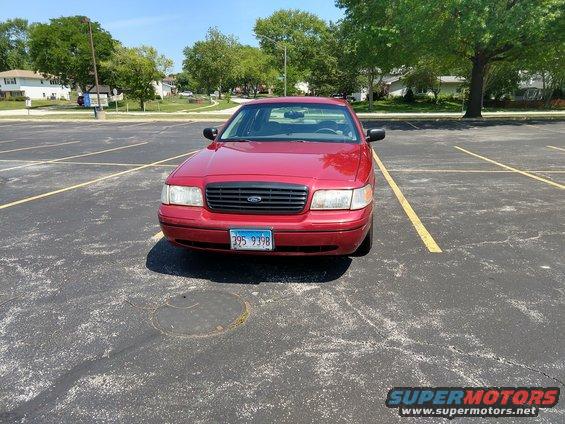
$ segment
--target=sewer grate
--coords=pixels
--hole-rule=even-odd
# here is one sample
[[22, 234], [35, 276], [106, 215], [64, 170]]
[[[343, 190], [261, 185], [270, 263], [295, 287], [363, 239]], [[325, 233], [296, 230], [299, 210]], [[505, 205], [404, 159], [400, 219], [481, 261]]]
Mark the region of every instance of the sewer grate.
[[178, 336], [201, 337], [222, 333], [244, 322], [249, 314], [248, 305], [238, 296], [231, 293], [218, 291], [202, 291], [198, 290], [170, 298], [166, 303], [155, 310], [152, 316], [152, 323], [159, 330], [166, 334]]

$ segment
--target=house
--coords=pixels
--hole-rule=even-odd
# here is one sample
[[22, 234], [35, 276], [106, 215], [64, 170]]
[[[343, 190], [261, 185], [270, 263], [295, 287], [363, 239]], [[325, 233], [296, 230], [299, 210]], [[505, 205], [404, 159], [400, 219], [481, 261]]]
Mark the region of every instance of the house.
[[70, 88], [61, 84], [55, 77], [27, 70], [11, 70], [0, 72], [0, 98], [15, 97], [27, 97], [31, 99], [61, 99], [70, 100]]
[[164, 79], [163, 81], [153, 81], [152, 84], [154, 88], [156, 96], [160, 96], [162, 100], [163, 98], [171, 96], [176, 93], [176, 87], [171, 83], [167, 82], [166, 83]]
[[[440, 86], [440, 94], [446, 96], [452, 95], [456, 96], [460, 94], [461, 87], [466, 80], [461, 77], [447, 75], [449, 76], [442, 76], [438, 77]], [[383, 82], [388, 89], [388, 96], [395, 97], [403, 96], [406, 94], [407, 88], [403, 81], [403, 75], [397, 75], [393, 76], [387, 76], [383, 78]], [[426, 94], [433, 95], [429, 92], [424, 93], [415, 91], [414, 94]]]
[[520, 72], [521, 79], [517, 91], [511, 96], [514, 100], [519, 101], [540, 100], [544, 100], [544, 85], [543, 80], [540, 75], [529, 75], [524, 72]]

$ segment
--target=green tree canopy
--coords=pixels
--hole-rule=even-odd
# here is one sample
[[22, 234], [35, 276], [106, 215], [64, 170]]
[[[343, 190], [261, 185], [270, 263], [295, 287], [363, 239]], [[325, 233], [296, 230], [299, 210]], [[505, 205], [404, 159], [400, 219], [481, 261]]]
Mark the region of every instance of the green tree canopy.
[[[394, 52], [403, 52], [400, 56], [404, 65], [413, 63], [412, 58], [430, 54], [438, 58], [467, 60], [471, 65], [470, 96], [466, 117], [480, 117], [485, 72], [489, 64], [494, 62], [515, 60], [529, 48], [534, 47], [543, 49], [545, 44], [556, 38], [563, 40], [563, 20], [564, 0], [429, 0], [425, 2], [418, 0], [338, 0], [338, 4], [346, 9], [346, 17], [360, 29], [356, 38], [366, 53], [380, 52], [381, 46], [390, 44]], [[376, 54], [377, 63], [386, 59], [386, 55]], [[372, 34], [382, 35], [381, 43]], [[381, 24], [385, 16], [391, 21]]]
[[191, 46], [184, 49], [185, 58], [183, 62], [183, 69], [191, 75], [195, 82], [209, 94], [218, 88], [221, 95], [222, 89], [226, 83], [233, 75], [236, 57], [236, 50], [239, 45], [235, 37], [231, 35], [224, 35], [216, 28], [210, 28], [207, 33], [205, 40], [198, 41]]
[[276, 59], [277, 66], [282, 75], [284, 57], [283, 50], [286, 45], [288, 60], [288, 85], [291, 92], [295, 83], [300, 80], [309, 81], [312, 72], [320, 62], [319, 57], [324, 49], [325, 36], [329, 30], [327, 23], [312, 13], [296, 10], [288, 9], [276, 11], [270, 17], [257, 19], [254, 31], [259, 40], [261, 49]]
[[390, 73], [394, 70], [416, 62], [416, 48], [412, 48], [412, 43], [405, 27], [406, 23], [398, 13], [401, 9], [398, 3], [390, 0], [338, 0], [337, 5], [345, 9], [345, 17], [343, 21], [344, 31], [349, 39], [349, 44], [353, 59], [361, 73], [366, 79], [366, 84], [368, 88], [369, 110], [372, 110], [373, 87], [377, 78]]
[[29, 69], [31, 65], [27, 49], [28, 29], [28, 24], [27, 20], [17, 18], [5, 21], [0, 23], [0, 71], [15, 69]]
[[236, 63], [234, 73], [234, 84], [239, 85], [246, 94], [256, 96], [262, 84], [270, 85], [274, 83], [278, 74], [273, 65], [273, 58], [257, 47], [245, 46], [241, 46], [237, 49], [236, 58]]
[[[84, 16], [71, 16], [51, 19], [49, 24], [39, 23], [31, 25], [29, 36], [29, 50], [33, 68], [40, 72], [57, 76], [63, 84], [72, 85], [77, 84], [83, 88], [94, 83], [92, 57], [89, 41], [88, 24], [83, 22]], [[108, 32], [101, 28], [100, 24], [92, 21], [92, 29], [97, 61], [108, 60], [114, 51], [116, 43]], [[104, 82], [103, 74], [100, 82]]]
[[328, 30], [322, 35], [322, 45], [312, 59], [312, 67], [308, 81], [311, 89], [315, 94], [328, 96], [338, 94], [345, 96], [350, 93], [358, 91], [360, 85], [358, 64], [344, 25], [330, 23]]
[[102, 63], [102, 68], [108, 76], [108, 80], [114, 86], [121, 88], [128, 97], [139, 101], [142, 110], [146, 101], [155, 98], [155, 90], [152, 83], [163, 78], [166, 70], [170, 66], [172, 62], [163, 56], [158, 54], [155, 48], [147, 46], [143, 46], [136, 48], [130, 48], [119, 46], [110, 59]]

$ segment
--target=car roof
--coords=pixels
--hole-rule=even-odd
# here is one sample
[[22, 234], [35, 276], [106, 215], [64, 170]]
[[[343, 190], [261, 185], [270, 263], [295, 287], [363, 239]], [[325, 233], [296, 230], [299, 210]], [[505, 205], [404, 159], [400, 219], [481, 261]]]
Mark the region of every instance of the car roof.
[[262, 104], [285, 103], [303, 103], [314, 104], [337, 105], [342, 106], [346, 104], [346, 100], [340, 99], [323, 97], [305, 96], [289, 96], [285, 97], [277, 97], [257, 99], [252, 101], [244, 104]]

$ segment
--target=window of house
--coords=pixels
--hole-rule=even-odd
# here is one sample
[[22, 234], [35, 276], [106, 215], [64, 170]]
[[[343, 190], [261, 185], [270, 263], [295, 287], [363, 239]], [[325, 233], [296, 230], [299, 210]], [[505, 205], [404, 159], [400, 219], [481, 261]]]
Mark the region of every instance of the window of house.
[[45, 81], [41, 80], [41, 84], [44, 84], [44, 82]]
[[6, 84], [10, 84], [15, 85], [16, 83], [16, 78], [4, 78], [4, 83]]
[[46, 97], [46, 93], [42, 93], [44, 99]]
[[49, 83], [50, 81], [50, 85], [59, 85], [60, 83], [60, 81], [58, 80], [50, 80]]

